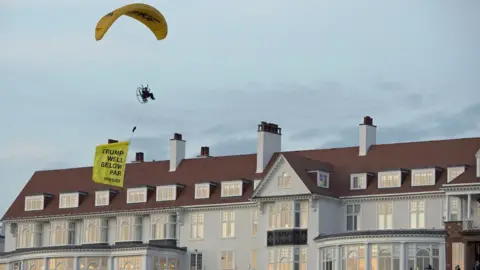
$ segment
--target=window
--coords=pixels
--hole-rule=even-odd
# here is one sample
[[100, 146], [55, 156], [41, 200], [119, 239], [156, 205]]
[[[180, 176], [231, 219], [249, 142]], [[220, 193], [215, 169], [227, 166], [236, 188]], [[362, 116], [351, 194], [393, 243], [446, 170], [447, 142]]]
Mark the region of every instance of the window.
[[371, 265], [372, 269], [379, 269], [400, 270], [404, 270], [400, 268], [400, 245], [397, 244], [393, 245], [388, 244], [386, 245], [379, 245], [373, 244], [371, 247]]
[[49, 258], [48, 261], [48, 269], [51, 270], [74, 270], [74, 262], [73, 258]]
[[350, 204], [346, 206], [346, 216], [347, 214], [346, 221], [347, 231], [355, 231], [359, 230], [359, 217], [361, 208], [360, 204]]
[[109, 205], [110, 195], [110, 191], [96, 191], [95, 196], [95, 206], [107, 206]]
[[155, 256], [154, 259], [154, 270], [179, 270], [180, 268], [180, 261], [177, 257], [173, 256]]
[[249, 269], [254, 270], [256, 270], [257, 266], [257, 252], [256, 250], [252, 250], [251, 253], [251, 262], [249, 266], [250, 266]]
[[231, 270], [236, 269], [235, 263], [234, 252], [232, 251], [222, 251], [221, 254], [221, 270]]
[[75, 222], [71, 221], [52, 221], [50, 225], [51, 225], [51, 238], [50, 242], [52, 246], [65, 245], [71, 245], [75, 244]]
[[345, 246], [341, 247], [342, 267], [343, 270], [365, 270], [365, 246], [363, 245], [348, 245], [350, 246]]
[[108, 230], [108, 220], [106, 219], [85, 219], [84, 221], [85, 237], [85, 244], [101, 243], [105, 243], [107, 242]]
[[226, 197], [241, 196], [242, 194], [242, 182], [240, 181], [236, 181], [232, 182], [222, 182], [222, 188], [221, 195], [222, 197]]
[[117, 260], [118, 270], [140, 270], [144, 269], [142, 263], [142, 256], [127, 256], [123, 257], [118, 257]]
[[460, 265], [460, 269], [465, 269], [464, 262], [465, 254], [464, 247], [464, 243], [460, 242], [456, 243], [452, 243], [452, 266], [454, 267], [458, 265], [459, 267]]
[[281, 188], [291, 188], [292, 181], [291, 180], [291, 176], [284, 172], [282, 175], [278, 176], [278, 187]]
[[152, 233], [152, 239], [156, 240], [171, 239], [176, 239], [177, 217], [175, 214], [171, 214], [167, 215], [151, 215]]
[[60, 194], [59, 207], [60, 208], [73, 208], [78, 207], [79, 200], [79, 194], [77, 193], [70, 193], [68, 194]]
[[415, 229], [425, 228], [425, 201], [421, 200], [423, 201], [411, 201], [410, 204], [410, 228]]
[[328, 188], [329, 186], [329, 174], [324, 172], [318, 171], [316, 171], [317, 175], [317, 186], [324, 188]]
[[[26, 270], [30, 270], [45, 269], [44, 266], [44, 259], [31, 259], [29, 260], [25, 260], [24, 263], [24, 269]], [[6, 269], [1, 269], [4, 270], [8, 270]]]
[[129, 241], [141, 241], [142, 237], [142, 224], [141, 217], [133, 216], [129, 216], [125, 217], [117, 217], [117, 237], [116, 242]]
[[377, 217], [378, 219], [378, 229], [392, 229], [393, 217], [392, 213], [393, 209], [393, 202], [385, 202], [381, 203], [378, 203]]
[[351, 177], [351, 189], [354, 190], [362, 189], [366, 189], [366, 174], [352, 174]]
[[262, 180], [254, 180], [254, 185], [253, 189], [255, 190], [258, 186], [261, 181]]
[[190, 257], [190, 270], [203, 270], [203, 258], [202, 253], [192, 253]]
[[222, 238], [231, 238], [235, 236], [235, 213], [232, 211], [225, 211], [223, 212], [222, 213]]
[[17, 248], [27, 248], [40, 247], [41, 243], [42, 233], [42, 227], [40, 223], [20, 223], [18, 226], [18, 235], [16, 241], [17, 239]]
[[198, 199], [209, 198], [210, 194], [210, 184], [206, 183], [208, 184], [196, 184], [195, 187], [195, 199]]
[[407, 269], [427, 269], [428, 265], [432, 265], [433, 269], [440, 269], [439, 260], [440, 262], [439, 253], [439, 245], [407, 244], [407, 250], [408, 262]]
[[383, 173], [379, 173], [379, 177], [378, 188], [387, 188], [400, 187], [401, 185], [400, 177], [401, 173], [399, 172], [381, 172]]
[[107, 270], [108, 261], [108, 257], [80, 257], [79, 260], [80, 263], [79, 270]]
[[284, 248], [268, 249], [268, 263], [267, 270], [282, 270], [284, 269], [289, 270], [291, 269], [296, 270], [307, 270], [307, 252], [306, 248], [288, 248]]
[[304, 228], [308, 228], [308, 201], [289, 201], [285, 202], [279, 202], [273, 203], [269, 205], [269, 229], [273, 230], [274, 229]]
[[43, 210], [44, 206], [44, 197], [43, 195], [39, 195], [37, 196], [31, 196], [25, 197], [25, 211], [30, 211]]
[[337, 264], [338, 266], [339, 262], [337, 262], [337, 249], [334, 247], [330, 247], [326, 248], [322, 248], [320, 251], [320, 257], [321, 265], [320, 270], [334, 270], [338, 269]]
[[191, 239], [197, 240], [201, 240], [204, 239], [204, 214], [202, 213], [192, 213], [191, 216]]
[[451, 196], [449, 196], [450, 206], [450, 216], [451, 217], [447, 218], [447, 200], [444, 200], [443, 207], [444, 205], [443, 218], [444, 220], [453, 221], [459, 221], [461, 217], [460, 214], [460, 198]]
[[465, 167], [450, 167], [452, 168], [448, 168], [448, 180], [446, 181], [450, 182], [456, 178], [460, 175], [465, 172]]
[[256, 236], [258, 231], [258, 209], [253, 209], [252, 212], [252, 230], [252, 236]]
[[156, 200], [159, 201], [167, 201], [174, 200], [176, 199], [176, 195], [177, 187], [175, 186], [159, 186], [157, 187]]
[[147, 201], [147, 188], [132, 188], [127, 190], [127, 203], [143, 203]]
[[427, 170], [420, 170], [412, 171], [412, 181], [411, 185], [414, 186], [421, 186], [434, 185], [435, 183], [435, 170], [433, 169], [429, 169]]

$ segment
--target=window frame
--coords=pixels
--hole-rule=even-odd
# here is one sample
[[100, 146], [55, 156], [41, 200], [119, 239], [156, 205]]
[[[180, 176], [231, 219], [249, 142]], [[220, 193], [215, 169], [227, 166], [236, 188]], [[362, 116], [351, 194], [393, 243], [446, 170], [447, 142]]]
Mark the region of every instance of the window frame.
[[[412, 229], [425, 229], [426, 227], [426, 204], [426, 200], [410, 200], [409, 203], [409, 228]], [[419, 224], [419, 214], [420, 214], [423, 213], [423, 227], [420, 227]], [[416, 218], [416, 224], [413, 228], [412, 225], [412, 215], [415, 214]], [[412, 203], [417, 203], [415, 211], [412, 211]], [[420, 203], [424, 204], [423, 205], [423, 211], [420, 210]]]
[[[203, 270], [203, 253], [201, 252], [197, 252], [195, 253], [191, 253], [190, 258], [190, 270]], [[200, 261], [200, 268], [198, 263]], [[195, 258], [195, 261], [192, 259]], [[200, 257], [200, 260], [199, 259]]]
[[[197, 199], [206, 199], [210, 198], [210, 188], [211, 188], [209, 183], [197, 183], [199, 184], [195, 184], [195, 191], [194, 198]], [[200, 190], [202, 189], [206, 189], [206, 195], [203, 195], [199, 196]]]
[[[67, 220], [63, 220], [59, 221], [51, 221], [50, 224], [50, 246], [62, 246], [75, 245], [76, 241], [76, 225], [75, 221]], [[61, 233], [60, 234], [61, 243], [58, 243], [56, 237], [58, 236], [57, 233]], [[60, 227], [60, 231], [56, 230]]]
[[[150, 217], [151, 233], [151, 240], [166, 240], [177, 239], [178, 229], [177, 224], [178, 226], [178, 216], [174, 213], [170, 213], [166, 214], [153, 215]], [[159, 230], [163, 230], [163, 237], [160, 237], [158, 234]], [[162, 227], [160, 229], [157, 226], [160, 221]]]
[[[141, 241], [142, 237], [142, 218], [139, 216], [117, 216], [116, 221], [116, 235], [115, 242], [122, 242]], [[128, 226], [127, 237], [122, 236], [123, 232], [122, 229], [125, 222], [127, 222]]]
[[[411, 171], [411, 186], [413, 187], [426, 186], [430, 186], [435, 185], [436, 181], [436, 170], [433, 168], [429, 168], [427, 169], [416, 169]], [[422, 183], [418, 181], [421, 179], [417, 179], [418, 174], [427, 174], [428, 177], [429, 175], [428, 182], [429, 183]]]
[[[28, 222], [30, 223], [20, 223], [17, 228], [17, 235], [15, 243], [15, 247], [18, 249], [40, 247], [42, 240], [42, 227], [41, 223], [34, 223]], [[23, 232], [28, 231], [26, 236]]]
[[[148, 191], [147, 187], [139, 187], [137, 188], [128, 188], [127, 191], [127, 204], [142, 203], [146, 203], [148, 199]], [[142, 200], [133, 200], [133, 199], [135, 195], [132, 195], [130, 194], [135, 192], [142, 192], [144, 195], [144, 199]]]
[[[466, 170], [465, 166], [457, 166], [453, 167], [448, 167], [447, 170], [447, 183], [449, 183], [463, 174]], [[452, 178], [452, 173], [457, 173], [459, 174]]]
[[252, 209], [251, 214], [251, 235], [252, 237], [256, 237], [258, 233], [259, 224], [258, 222], [258, 218], [259, 210], [257, 209]]
[[282, 174], [277, 176], [277, 187], [281, 189], [291, 189], [292, 187], [292, 176], [287, 173], [288, 172], [283, 172]]
[[[393, 188], [397, 188], [401, 187], [402, 183], [402, 171], [387, 171], [383, 172], [379, 172], [378, 174], [377, 181], [378, 182], [377, 187], [380, 189]], [[383, 177], [387, 177], [390, 176], [398, 178], [398, 184], [390, 186], [385, 186], [385, 184], [383, 182]]]
[[[175, 185], [166, 185], [162, 186], [157, 186], [156, 189], [156, 201], [160, 202], [163, 201], [173, 201], [177, 199], [177, 186]], [[167, 193], [167, 189], [169, 195], [171, 189], [172, 198], [162, 198], [162, 195], [166, 195], [164, 194]], [[162, 191], [164, 192], [166, 193], [162, 193]]]
[[[25, 196], [24, 205], [24, 210], [27, 211], [40, 211], [44, 209], [45, 201], [45, 196], [43, 195], [34, 195], [30, 196]], [[35, 208], [29, 207], [28, 208], [29, 202], [30, 201], [37, 201], [35, 200], [39, 200], [40, 207]]]
[[[243, 195], [243, 181], [222, 181], [221, 184], [221, 197], [238, 197]], [[237, 189], [238, 187], [238, 192], [231, 192], [234, 194], [229, 194], [230, 192], [229, 190], [228, 192], [224, 189]]]
[[[232, 270], [236, 269], [236, 260], [235, 251], [231, 250], [224, 250], [220, 251], [220, 270]], [[231, 267], [228, 267], [228, 266], [224, 268], [223, 262], [223, 258], [228, 257], [229, 257], [230, 254], [231, 259], [231, 263], [230, 261]]]
[[[347, 203], [345, 206], [345, 225], [346, 231], [350, 231], [348, 232], [355, 231], [359, 231], [361, 222], [360, 220], [362, 209], [362, 205], [358, 203]], [[348, 226], [348, 218], [349, 216], [353, 217], [355, 222], [354, 221], [355, 226], [354, 227], [356, 228], [349, 229]], [[353, 210], [352, 214], [348, 212], [348, 206], [351, 206]], [[355, 209], [357, 205], [359, 209], [358, 212], [358, 214]]]
[[[195, 240], [199, 241], [200, 240], [204, 240], [205, 236], [205, 213], [201, 212], [194, 212], [190, 214], [190, 240]], [[201, 215], [201, 222], [199, 222], [199, 218]], [[199, 225], [201, 226], [201, 230], [199, 229]], [[196, 220], [194, 223], [194, 217], [196, 217], [195, 220]], [[202, 235], [199, 237], [200, 233]], [[195, 231], [195, 236], [194, 233], [193, 233]], [[195, 225], [195, 229], [194, 228]]]
[[[110, 202], [110, 191], [106, 190], [107, 191], [96, 191], [95, 194], [95, 206], [108, 206]], [[106, 197], [106, 202], [107, 203], [102, 203], [101, 201], [105, 199], [105, 198], [100, 198], [104, 196]]]
[[[77, 208], [79, 205], [79, 194], [78, 192], [75, 192], [71, 193], [61, 193], [59, 197], [59, 208], [62, 209], [73, 208]], [[69, 199], [71, 199], [74, 201], [69, 201]]]
[[[377, 202], [376, 206], [377, 208], [376, 214], [377, 224], [377, 230], [389, 230], [393, 229], [393, 219], [394, 205], [393, 201], [385, 201], [381, 202]], [[384, 213], [380, 213], [380, 209], [383, 204], [385, 206], [386, 212]], [[384, 222], [384, 227], [382, 228], [381, 229], [380, 222], [382, 218]], [[389, 207], [391, 209], [391, 213], [387, 213], [390, 211], [388, 211]], [[381, 218], [380, 215], [384, 215]], [[388, 221], [390, 221], [390, 224], [388, 224]], [[390, 225], [390, 229], [389, 227], [388, 225]]]
[[[366, 189], [367, 185], [367, 173], [355, 173], [350, 175], [350, 189], [353, 190], [362, 190]], [[358, 181], [359, 178], [363, 178], [362, 185], [359, 187], [355, 187], [355, 179], [356, 177]]]
[[[221, 238], [224, 239], [235, 238], [236, 234], [236, 229], [235, 214], [236, 214], [234, 210], [228, 210], [224, 211], [221, 211]], [[225, 232], [224, 228], [225, 229], [227, 230]]]
[[256, 190], [261, 181], [262, 180], [254, 180], [253, 185], [254, 183], [253, 188], [253, 190]]
[[[83, 229], [84, 233], [83, 238], [83, 244], [87, 244], [108, 243], [108, 233], [109, 223], [108, 219], [102, 218], [95, 218], [93, 219], [84, 219], [83, 224]], [[96, 236], [92, 238], [89, 232], [89, 228], [92, 224], [94, 227], [93, 234]]]

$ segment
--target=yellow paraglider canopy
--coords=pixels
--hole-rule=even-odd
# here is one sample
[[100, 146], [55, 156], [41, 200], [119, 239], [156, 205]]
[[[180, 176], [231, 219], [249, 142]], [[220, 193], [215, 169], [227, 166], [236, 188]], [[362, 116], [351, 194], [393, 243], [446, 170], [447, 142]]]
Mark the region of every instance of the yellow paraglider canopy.
[[149, 5], [140, 3], [126, 5], [109, 13], [100, 19], [100, 20], [97, 24], [95, 31], [95, 37], [97, 41], [101, 40], [111, 26], [120, 16], [125, 15], [130, 17], [139, 21], [149, 28], [153, 33], [158, 40], [162, 40], [166, 38], [168, 31], [168, 27], [165, 19], [163, 15], [155, 8]]

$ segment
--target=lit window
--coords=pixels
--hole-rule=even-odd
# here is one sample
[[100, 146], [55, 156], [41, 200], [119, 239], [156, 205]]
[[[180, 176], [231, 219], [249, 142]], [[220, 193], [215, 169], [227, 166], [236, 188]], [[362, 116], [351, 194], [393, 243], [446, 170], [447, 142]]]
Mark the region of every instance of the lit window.
[[127, 217], [117, 217], [117, 237], [116, 242], [128, 241], [141, 241], [142, 237], [142, 222], [141, 217], [135, 216], [129, 216]]
[[84, 221], [85, 235], [85, 244], [101, 243], [105, 243], [107, 242], [108, 230], [108, 220], [106, 219], [85, 219]]
[[354, 190], [362, 189], [366, 189], [366, 174], [352, 174], [351, 177], [351, 189]]
[[29, 196], [25, 197], [25, 211], [30, 211], [43, 210], [44, 204], [44, 197], [43, 195], [39, 195], [37, 196]]
[[448, 182], [450, 182], [465, 172], [465, 167], [451, 167], [453, 168], [448, 168]]
[[142, 256], [126, 256], [122, 257], [117, 257], [117, 260], [118, 270], [136, 270], [147, 269], [147, 266], [143, 267], [143, 260]]
[[412, 171], [412, 186], [421, 186], [434, 185], [435, 183], [435, 171], [433, 170], [422, 170], [418, 171]]
[[411, 201], [410, 204], [410, 228], [415, 229], [425, 228], [425, 201]]
[[71, 245], [75, 244], [75, 222], [71, 221], [52, 221], [50, 225], [51, 225], [51, 238], [50, 242], [52, 246], [65, 245]]
[[175, 214], [169, 214], [167, 215], [154, 215], [151, 217], [152, 231], [152, 239], [157, 240], [172, 239], [176, 239], [176, 235], [177, 217]]
[[198, 240], [200, 240], [204, 238], [204, 214], [202, 213], [192, 213], [191, 216], [191, 239]]
[[242, 194], [242, 182], [240, 181], [237, 181], [233, 182], [222, 182], [222, 188], [221, 195], [222, 197], [226, 197], [241, 196]]
[[256, 250], [252, 250], [251, 253], [251, 259], [250, 268], [248, 269], [256, 270], [257, 268], [257, 252]]
[[42, 227], [40, 223], [19, 223], [17, 231], [18, 229], [17, 242], [17, 248], [27, 248], [40, 247], [42, 234]]
[[446, 214], [447, 208], [447, 204], [445, 199], [443, 205], [444, 203], [443, 219], [447, 221], [459, 221], [461, 217], [460, 214], [460, 198], [456, 197], [450, 196], [449, 200], [450, 202], [450, 216], [448, 219]]
[[236, 269], [235, 264], [235, 259], [234, 252], [232, 251], [222, 251], [221, 254], [221, 270], [231, 270]]
[[393, 211], [393, 203], [391, 202], [386, 202], [382, 203], [378, 203], [378, 210], [377, 214], [378, 222], [378, 229], [392, 229], [393, 217], [392, 213]]
[[282, 175], [278, 176], [278, 187], [281, 188], [291, 188], [292, 183], [291, 178], [288, 174], [284, 172]]
[[68, 194], [60, 194], [59, 207], [60, 208], [73, 208], [78, 207], [79, 198], [79, 194], [77, 193], [70, 193]]
[[147, 188], [133, 188], [127, 190], [127, 203], [143, 203], [147, 201]]
[[96, 191], [95, 196], [95, 206], [105, 206], [109, 205], [110, 195], [110, 191]]
[[269, 230], [279, 229], [302, 228], [308, 228], [308, 201], [296, 201], [294, 202], [281, 202], [273, 203], [269, 205], [269, 217], [268, 215], [269, 223]]
[[268, 264], [267, 269], [281, 269], [279, 270], [288, 269], [303, 270], [307, 270], [307, 248], [301, 248], [297, 247], [293, 248], [288, 247], [283, 247], [281, 248], [269, 249], [268, 252], [268, 261], [267, 259]]
[[210, 184], [206, 183], [207, 184], [196, 184], [195, 187], [195, 199], [198, 199], [209, 198], [210, 192]]
[[174, 200], [176, 199], [176, 195], [177, 187], [175, 186], [158, 186], [157, 189], [156, 200], [159, 201], [167, 201]]
[[394, 172], [396, 173], [379, 173], [379, 177], [378, 186], [380, 188], [388, 188], [399, 187], [401, 186], [400, 175], [402, 173], [398, 172]]
[[231, 211], [225, 211], [223, 212], [222, 213], [222, 238], [231, 238], [235, 236], [235, 212]]

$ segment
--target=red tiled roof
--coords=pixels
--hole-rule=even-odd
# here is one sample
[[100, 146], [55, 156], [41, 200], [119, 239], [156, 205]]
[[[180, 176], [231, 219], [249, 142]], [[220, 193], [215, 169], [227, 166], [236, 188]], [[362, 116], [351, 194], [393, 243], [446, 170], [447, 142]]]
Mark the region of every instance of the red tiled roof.
[[[92, 167], [45, 171], [36, 171], [5, 214], [3, 219], [12, 219], [65, 214], [83, 214], [106, 211], [134, 210], [196, 205], [242, 202], [247, 202], [253, 192], [253, 183], [247, 186], [242, 197], [228, 198], [221, 198], [219, 185], [209, 199], [194, 199], [194, 184], [211, 181], [219, 183], [222, 181], [246, 179], [250, 180], [259, 179], [262, 175], [256, 174], [256, 154], [245, 155], [199, 158], [183, 160], [175, 172], [169, 172], [169, 161], [134, 163], [127, 165], [124, 184], [125, 188], [136, 187], [143, 185], [157, 186], [177, 183], [185, 186], [178, 195], [178, 200], [170, 202], [156, 202], [154, 191], [149, 197], [146, 203], [126, 204], [126, 192], [119, 192], [112, 200], [109, 206], [95, 207], [95, 190], [105, 189], [110, 187], [94, 183], [91, 179]], [[284, 152], [282, 154], [311, 192], [331, 196], [347, 196], [428, 191], [438, 190], [447, 180], [446, 169], [439, 173], [435, 186], [410, 187], [410, 175], [405, 178], [400, 188], [377, 189], [376, 176], [365, 190], [350, 190], [350, 173], [370, 172], [375, 173], [395, 169], [412, 169], [430, 167], [444, 168], [461, 164], [470, 165], [466, 172], [450, 183], [467, 183], [480, 182], [475, 176], [475, 154], [480, 148], [480, 138], [446, 140], [378, 145], [372, 146], [366, 156], [358, 156], [358, 147]], [[42, 211], [24, 211], [24, 197], [42, 192], [53, 194], [53, 198]], [[58, 204], [59, 193], [77, 191], [89, 192], [87, 197], [83, 200], [78, 208], [59, 209]], [[316, 169], [330, 171], [330, 187], [326, 189], [318, 187], [306, 171]], [[278, 152], [272, 158], [265, 171], [271, 167], [278, 156]]]

